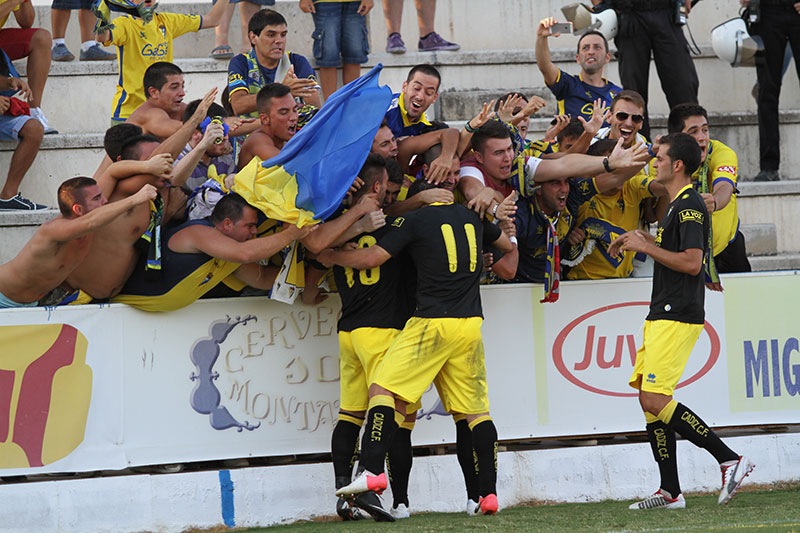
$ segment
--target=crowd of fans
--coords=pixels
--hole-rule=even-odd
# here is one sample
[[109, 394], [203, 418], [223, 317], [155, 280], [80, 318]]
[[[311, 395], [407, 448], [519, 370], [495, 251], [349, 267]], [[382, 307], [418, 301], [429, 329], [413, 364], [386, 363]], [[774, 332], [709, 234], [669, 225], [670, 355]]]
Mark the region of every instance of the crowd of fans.
[[[315, 51], [323, 87], [307, 58], [287, 51], [286, 18], [272, 9], [257, 10], [248, 21], [249, 50], [230, 58], [227, 84], [217, 104], [216, 88], [200, 100], [184, 103], [184, 74], [172, 61], [172, 40], [183, 33], [217, 26], [229, 6], [227, 0], [220, 0], [205, 17], [147, 12], [149, 0], [138, 11], [114, 19], [113, 28], [101, 17], [97, 42], [118, 47], [121, 69], [105, 142], [107, 156], [94, 175], [95, 182], [69, 180], [58, 190], [62, 218], [42, 227], [76, 221], [96, 208], [111, 212], [111, 205], [155, 187], [158, 194], [84, 232], [78, 242], [55, 240], [65, 250], [75, 247], [71, 268], [59, 262], [59, 280], [22, 291], [1, 272], [29, 262], [35, 238], [14, 260], [0, 268], [0, 291], [12, 302], [29, 305], [114, 299], [157, 310], [182, 306], [204, 295], [241, 293], [245, 285], [269, 291], [286, 259], [289, 232], [302, 238], [291, 254], [305, 278], [294, 282], [307, 303], [321, 300], [326, 271], [313, 257], [322, 250], [381, 224], [381, 214], [396, 216], [432, 203], [456, 201], [495, 221], [516, 245], [511, 253], [484, 249], [484, 283], [521, 282], [545, 283], [545, 301], [555, 301], [559, 279], [626, 278], [648, 269], [633, 252], [612, 257], [607, 248], [618, 234], [657, 222], [669, 202], [651, 164], [642, 160], [635, 167], [619, 168], [637, 147], [651, 147], [640, 131], [646, 122], [646, 103], [639, 93], [618, 86], [603, 76], [611, 55], [607, 40], [600, 32], [586, 32], [578, 42], [576, 58], [581, 74], [569, 75], [550, 61], [551, 18], [540, 21], [536, 34], [536, 58], [544, 82], [558, 100], [558, 111], [543, 139], [527, 139], [529, 118], [546, 104], [542, 98], [511, 93], [483, 105], [460, 131], [427, 118], [426, 111], [438, 98], [443, 82], [434, 65], [413, 66], [378, 130], [371, 151], [387, 159], [388, 180], [385, 193], [360, 197], [343, 215], [320, 224], [318, 230], [282, 230], [280, 224], [254, 212], [252, 225], [235, 201], [214, 218], [216, 203], [229, 195], [236, 174], [255, 158], [269, 160], [313, 117], [336, 82], [323, 72], [355, 57], [341, 38], [337, 58]], [[728, 146], [710, 138], [706, 110], [694, 101], [674, 106], [669, 118], [668, 131], [692, 134], [703, 150], [703, 163], [693, 177], [713, 220], [712, 254], [706, 265], [709, 287], [720, 288], [718, 273], [749, 271], [736, 208], [736, 155]], [[24, 106], [19, 112], [0, 116], [9, 137], [20, 140], [0, 200], [0, 208], [42, 208], [18, 194], [19, 183], [33, 160], [45, 129]], [[19, 93], [38, 105], [42, 86], [34, 84], [34, 69], [29, 68], [29, 84], [19, 78], [6, 55], [6, 94]], [[172, 244], [185, 239], [187, 220], [197, 233], [196, 220], [204, 220], [215, 238], [201, 239], [197, 248]], [[315, 15], [315, 45], [322, 26], [322, 3], [306, 3], [301, 7]], [[362, 19], [373, 3], [364, 0], [347, 5]], [[163, 60], [153, 63], [141, 49], [164, 49]], [[98, 190], [110, 206], [85, 203]], [[191, 276], [205, 281], [181, 298]], [[260, 264], [253, 277], [232, 265]], [[387, 21], [396, 24], [396, 7], [386, 0]], [[203, 254], [202, 269], [184, 258], [185, 254]], [[411, 185], [421, 180], [438, 185], [418, 193]], [[4, 109], [25, 101], [0, 95]], [[357, 69], [343, 79], [355, 78]]]

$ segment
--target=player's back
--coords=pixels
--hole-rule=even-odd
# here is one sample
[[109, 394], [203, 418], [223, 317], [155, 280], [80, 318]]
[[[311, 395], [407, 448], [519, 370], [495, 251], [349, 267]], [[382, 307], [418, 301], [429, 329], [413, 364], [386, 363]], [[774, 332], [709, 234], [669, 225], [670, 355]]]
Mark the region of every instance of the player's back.
[[[479, 287], [479, 280], [482, 269], [481, 251], [483, 246], [484, 223], [477, 214], [458, 204], [434, 204], [410, 213], [404, 217], [398, 217], [392, 225], [394, 231], [387, 233], [387, 238], [402, 234], [417, 271], [417, 306], [414, 315], [422, 318], [465, 317], [482, 316]], [[487, 222], [493, 228], [497, 227]]]
[[[336, 283], [342, 302], [342, 314], [338, 324], [339, 331], [350, 331], [363, 327], [402, 329], [405, 323], [414, 311], [414, 269], [407, 254], [403, 253], [397, 257], [393, 257], [381, 266], [364, 270], [335, 266], [333, 270]], [[389, 231], [390, 226], [385, 226], [370, 233], [364, 233], [350, 240], [362, 248], [370, 247]], [[392, 223], [393, 219], [389, 217], [388, 224]]]

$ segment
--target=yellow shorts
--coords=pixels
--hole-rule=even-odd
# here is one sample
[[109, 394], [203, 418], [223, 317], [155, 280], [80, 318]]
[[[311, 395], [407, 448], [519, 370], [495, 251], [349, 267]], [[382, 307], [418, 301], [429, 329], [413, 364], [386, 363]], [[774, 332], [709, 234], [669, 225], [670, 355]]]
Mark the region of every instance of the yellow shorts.
[[629, 386], [641, 390], [671, 396], [684, 370], [689, 357], [696, 342], [703, 328], [703, 324], [692, 324], [668, 320], [647, 320], [644, 325], [643, 342], [637, 353], [633, 374], [629, 380]]
[[375, 382], [409, 403], [417, 402], [431, 382], [435, 383], [445, 410], [452, 413], [477, 414], [488, 412], [489, 406], [483, 345], [481, 331], [482, 317], [460, 318], [426, 318], [412, 317], [385, 356], [378, 370]]
[[370, 328], [364, 327], [348, 332], [339, 332], [340, 366], [340, 409], [348, 411], [366, 411], [369, 403], [368, 390], [376, 375], [376, 371], [386, 352], [399, 334], [401, 330], [386, 328]]

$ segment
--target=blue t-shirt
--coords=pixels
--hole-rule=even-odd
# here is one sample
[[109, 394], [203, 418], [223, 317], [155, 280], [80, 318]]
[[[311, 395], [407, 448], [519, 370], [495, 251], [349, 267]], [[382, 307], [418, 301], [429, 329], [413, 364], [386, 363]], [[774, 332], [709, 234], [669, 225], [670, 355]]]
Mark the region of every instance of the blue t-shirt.
[[[233, 94], [236, 89], [248, 89], [248, 61], [244, 54], [238, 54], [229, 62], [228, 77], [228, 82], [229, 94]], [[294, 66], [295, 75], [299, 78], [306, 78], [315, 77], [315, 72], [307, 59], [303, 56], [297, 53], [289, 52], [290, 63]], [[262, 86], [276, 81], [281, 82], [283, 80], [275, 80], [275, 75], [277, 68], [268, 69], [259, 64], [259, 68], [263, 82]]]
[[571, 75], [561, 70], [557, 79], [553, 85], [548, 86], [558, 102], [558, 114], [568, 114], [572, 117], [582, 116], [588, 121], [592, 118], [594, 100], [601, 98], [609, 107], [614, 96], [623, 89], [607, 80], [603, 87], [595, 87], [584, 82], [579, 75]]
[[[521, 197], [517, 202], [517, 211], [515, 215], [516, 234], [518, 241], [519, 258], [515, 282], [540, 283], [544, 282], [545, 267], [547, 259], [547, 231], [548, 223], [545, 216], [535, 204], [536, 195], [529, 198]], [[594, 179], [590, 178], [569, 179], [569, 191], [566, 201], [566, 207], [561, 213], [556, 224], [556, 230], [562, 255], [567, 250], [566, 236], [577, 223], [578, 209], [582, 203], [590, 199], [598, 193]]]

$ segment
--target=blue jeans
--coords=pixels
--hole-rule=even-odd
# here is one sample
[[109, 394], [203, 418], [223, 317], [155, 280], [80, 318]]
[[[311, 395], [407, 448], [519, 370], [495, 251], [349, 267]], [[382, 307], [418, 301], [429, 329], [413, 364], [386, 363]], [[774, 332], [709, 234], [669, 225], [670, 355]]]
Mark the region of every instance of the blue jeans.
[[312, 14], [315, 25], [315, 30], [312, 35], [314, 41], [313, 52], [317, 67], [339, 67], [342, 63], [353, 64], [359, 64], [366, 63], [369, 50], [368, 32], [365, 17], [356, 13], [361, 2], [324, 2], [315, 4], [316, 13]]

